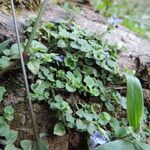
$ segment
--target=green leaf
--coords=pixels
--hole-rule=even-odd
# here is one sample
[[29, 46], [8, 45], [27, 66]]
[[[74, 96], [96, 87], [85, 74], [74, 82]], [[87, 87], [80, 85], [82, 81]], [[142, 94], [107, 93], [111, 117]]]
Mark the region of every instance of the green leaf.
[[14, 118], [14, 116], [9, 114], [5, 114], [4, 116], [8, 121], [12, 121]]
[[0, 136], [7, 136], [9, 134], [10, 130], [9, 126], [6, 122], [2, 122], [4, 123], [0, 126]]
[[63, 101], [63, 97], [61, 95], [57, 95], [54, 97], [55, 101], [59, 103]]
[[65, 117], [66, 115], [66, 119], [67, 125], [71, 128], [73, 128], [75, 125], [75, 119], [76, 118], [72, 117], [71, 113], [66, 113]]
[[33, 40], [29, 49], [29, 53], [32, 54], [32, 53], [39, 52], [39, 51], [42, 52], [47, 52], [47, 50], [48, 50], [46, 46], [40, 42], [35, 40]]
[[91, 94], [95, 96], [99, 96], [100, 94], [98, 89], [96, 88], [91, 88], [90, 91]]
[[111, 120], [111, 116], [107, 113], [105, 112], [101, 112], [103, 113], [100, 113], [98, 121], [101, 125], [105, 125]]
[[107, 101], [106, 100], [105, 105], [109, 111], [114, 111], [115, 109], [114, 105], [110, 103], [112, 102], [111, 101]]
[[49, 76], [50, 70], [44, 67], [42, 68], [41, 69], [43, 73], [47, 78], [48, 74]]
[[72, 56], [71, 54], [67, 54], [67, 58], [66, 56], [64, 60], [65, 66], [66, 66], [71, 68], [72, 70], [76, 68], [77, 63], [77, 59]]
[[85, 113], [83, 110], [84, 109], [80, 109], [76, 111], [76, 114], [81, 118], [83, 118]]
[[60, 37], [64, 38], [68, 38], [69, 36], [69, 32], [65, 31], [67, 30], [65, 29], [60, 26], [59, 27], [59, 33]]
[[95, 127], [94, 123], [90, 123], [88, 127], [87, 128], [88, 133], [92, 134], [95, 130], [96, 132], [96, 125]]
[[6, 50], [6, 48], [9, 44], [10, 43], [10, 39], [9, 39], [1, 43], [0, 44], [0, 56], [5, 48]]
[[[57, 109], [61, 111], [63, 113], [72, 113], [72, 112], [71, 108], [70, 108], [68, 103], [66, 101], [62, 100], [62, 101], [53, 102], [53, 104], [51, 101], [50, 105], [52, 109]], [[60, 100], [61, 100], [61, 99], [60, 98]]]
[[12, 144], [7, 144], [4, 150], [19, 150]]
[[69, 113], [67, 113], [66, 116], [66, 121], [71, 122], [69, 123], [74, 123], [75, 119], [76, 118], [72, 117], [73, 116]]
[[77, 89], [73, 87], [67, 83], [66, 84], [66, 90], [69, 92], [75, 92], [76, 90]]
[[7, 105], [4, 109], [4, 113], [11, 114], [15, 113], [14, 112], [14, 108], [10, 105], [8, 107]]
[[54, 132], [53, 132], [55, 135], [62, 136], [66, 134], [66, 130], [64, 125], [60, 122], [56, 124], [54, 128]]
[[0, 103], [3, 99], [3, 96], [6, 91], [5, 87], [0, 86]]
[[115, 133], [117, 137], [122, 138], [120, 137], [124, 137], [128, 135], [129, 135], [129, 131], [131, 131], [127, 128], [123, 127], [118, 127], [120, 128], [114, 128], [116, 129]]
[[119, 127], [120, 129], [120, 125], [118, 120], [116, 119], [118, 118], [111, 118], [110, 124], [112, 128], [116, 129], [116, 131]]
[[8, 120], [8, 121], [12, 121], [14, 118], [13, 113], [14, 115], [14, 110], [12, 106], [10, 105], [11, 106], [6, 106], [4, 109], [4, 115], [3, 113], [4, 118]]
[[32, 60], [30, 61], [29, 61], [27, 65], [29, 70], [34, 74], [38, 74], [40, 67], [40, 61], [36, 60]]
[[32, 89], [34, 93], [33, 96], [36, 98], [38, 98], [38, 100], [44, 100], [45, 99], [44, 95], [46, 88], [49, 88], [45, 85], [47, 84], [42, 80], [37, 80], [37, 82], [36, 83], [31, 85], [31, 89]]
[[137, 149], [134, 143], [129, 142], [131, 141], [120, 140], [116, 140], [118, 141], [109, 142], [100, 146], [99, 146], [94, 150], [137, 150]]
[[85, 112], [83, 115], [86, 120], [91, 121], [94, 119], [93, 114], [87, 113]]
[[[19, 58], [19, 54], [18, 45], [17, 43], [14, 43], [11, 47], [10, 49], [5, 49], [3, 52], [5, 55], [10, 57], [14, 59], [15, 59]], [[23, 52], [24, 48], [23, 50], [22, 44], [21, 46], [20, 49], [21, 47], [21, 52]]]
[[64, 88], [65, 87], [63, 83], [64, 82], [59, 81], [61, 80], [56, 80], [56, 87], [59, 88]]
[[10, 64], [10, 58], [3, 56], [0, 58], [0, 71], [2, 67], [2, 69], [3, 69], [9, 66]]
[[70, 46], [75, 49], [79, 49], [80, 47], [77, 43], [73, 41], [73, 42], [70, 43]]
[[57, 46], [61, 48], [66, 48], [67, 46], [67, 45], [64, 40], [60, 40], [57, 42]]
[[143, 148], [141, 149], [144, 150], [150, 150], [150, 145], [149, 144], [141, 143], [142, 142], [138, 143], [139, 147]]
[[86, 65], [83, 65], [83, 72], [85, 75], [89, 75], [93, 74], [94, 69], [93, 68]]
[[144, 104], [143, 100], [143, 96], [142, 87], [140, 81], [135, 77], [131, 75], [127, 75], [126, 73], [127, 85], [127, 114], [129, 123], [135, 130], [138, 129], [139, 129], [143, 113]]
[[89, 88], [92, 88], [95, 84], [94, 79], [93, 78], [89, 76], [85, 76], [84, 81]]
[[54, 76], [51, 72], [51, 74], [47, 76], [47, 79], [53, 82], [56, 80], [54, 80]]
[[66, 75], [69, 80], [73, 80], [75, 77], [73, 73], [69, 71], [68, 71]]
[[7, 142], [12, 144], [17, 140], [18, 132], [18, 131], [11, 130], [5, 137], [6, 137]]
[[27, 140], [22, 140], [20, 144], [23, 150], [31, 150], [32, 148], [31, 141]]
[[87, 126], [82, 120], [78, 119], [76, 121], [76, 126], [78, 130], [82, 131], [86, 131], [87, 130]]

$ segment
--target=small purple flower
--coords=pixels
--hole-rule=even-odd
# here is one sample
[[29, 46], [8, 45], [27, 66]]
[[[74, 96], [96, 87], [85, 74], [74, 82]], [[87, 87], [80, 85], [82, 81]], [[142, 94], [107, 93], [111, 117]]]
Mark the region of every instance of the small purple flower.
[[56, 61], [59, 62], [63, 62], [64, 60], [64, 56], [62, 55], [57, 55], [55, 58]]
[[108, 143], [108, 139], [104, 137], [104, 136], [99, 133], [101, 132], [95, 131], [95, 133], [94, 131], [90, 137], [90, 142], [89, 143], [91, 148], [94, 149], [99, 146], [106, 143], [107, 141]]
[[104, 52], [103, 54], [106, 60], [107, 59], [110, 57], [110, 56], [108, 52]]
[[122, 19], [115, 16], [112, 16], [108, 21], [109, 23], [113, 25], [117, 25], [121, 23], [122, 23], [123, 20]]

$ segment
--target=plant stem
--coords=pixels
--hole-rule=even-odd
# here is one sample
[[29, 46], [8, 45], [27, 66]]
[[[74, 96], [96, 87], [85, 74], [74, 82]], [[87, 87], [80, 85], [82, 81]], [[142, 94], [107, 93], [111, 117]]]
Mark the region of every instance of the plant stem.
[[[36, 127], [35, 119], [32, 105], [30, 92], [29, 87], [29, 85], [26, 72], [24, 59], [23, 55], [21, 51], [20, 40], [18, 29], [16, 18], [15, 10], [14, 5], [14, 4], [13, 0], [11, 0], [11, 3], [12, 13], [14, 25], [16, 36], [16, 40], [18, 45], [18, 49], [19, 51], [21, 63], [24, 79], [26, 89], [29, 105], [31, 116], [32, 122], [34, 133], [36, 140], [37, 150], [40, 150], [40, 146], [38, 140], [39, 139]], [[27, 44], [27, 48], [29, 48], [33, 38], [34, 38], [34, 37], [36, 30], [37, 29], [42, 16], [46, 7], [46, 5], [48, 1], [49, 0], [45, 0], [43, 3], [39, 13], [34, 27], [32, 31], [31, 35]]]
[[44, 0], [44, 1], [41, 6], [40, 9], [40, 10], [37, 17], [34, 25], [32, 31], [30, 35], [27, 43], [25, 48], [24, 53], [27, 54], [28, 52], [33, 39], [34, 39], [35, 33], [36, 35], [37, 28], [38, 28], [43, 15], [46, 8], [47, 4], [49, 0]]

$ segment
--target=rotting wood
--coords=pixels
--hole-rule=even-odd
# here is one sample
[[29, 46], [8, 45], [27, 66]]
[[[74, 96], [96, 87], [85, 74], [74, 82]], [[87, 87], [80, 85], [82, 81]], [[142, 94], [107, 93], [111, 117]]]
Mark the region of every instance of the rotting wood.
[[[149, 89], [150, 89], [150, 57], [150, 42], [147, 40], [143, 39], [139, 37], [135, 34], [124, 27], [118, 25], [112, 32], [107, 34], [104, 38], [108, 40], [108, 42], [113, 43], [117, 43], [127, 48], [127, 51], [121, 51], [119, 57], [118, 62], [121, 67], [122, 68], [126, 67], [135, 70], [143, 83], [144, 88]], [[43, 20], [55, 22], [59, 22], [62, 20], [67, 19], [69, 15], [70, 16], [74, 19], [76, 23], [82, 27], [83, 29], [87, 29], [100, 34], [106, 31], [108, 25], [106, 20], [101, 16], [97, 14], [93, 11], [85, 7], [83, 7], [81, 13], [79, 14], [76, 13], [70, 14], [66, 11], [58, 6], [54, 5], [49, 7], [48, 7], [43, 18]], [[12, 20], [11, 15], [7, 15], [0, 12], [0, 41], [10, 38], [13, 42], [15, 38], [15, 34]], [[26, 10], [22, 10], [17, 16], [17, 18], [19, 29], [21, 39], [25, 38], [24, 37], [23, 32], [25, 22], [29, 17], [35, 17], [36, 13], [32, 11]]]

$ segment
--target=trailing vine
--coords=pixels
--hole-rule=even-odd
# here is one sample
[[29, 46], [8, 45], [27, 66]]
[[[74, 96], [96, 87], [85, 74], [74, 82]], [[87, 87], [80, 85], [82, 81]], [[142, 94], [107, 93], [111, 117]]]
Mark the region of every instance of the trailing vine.
[[[111, 140], [128, 138], [132, 140], [138, 136], [142, 142], [146, 137], [147, 131], [145, 126], [143, 123], [143, 132], [138, 135], [134, 133], [132, 128], [128, 124], [127, 116], [125, 112], [127, 108], [126, 103], [126, 99], [113, 87], [118, 84], [125, 83], [122, 76], [123, 74], [117, 63], [118, 54], [121, 48], [117, 46], [117, 44], [111, 45], [108, 41], [104, 40], [102, 35], [98, 35], [95, 33], [82, 29], [72, 21], [60, 22], [62, 23], [43, 22], [39, 27], [36, 33], [36, 37], [32, 42], [28, 52], [29, 59], [27, 66], [33, 76], [31, 87], [33, 100], [41, 102], [42, 101], [46, 102], [52, 110], [56, 111], [56, 116], [58, 121], [54, 127], [54, 134], [61, 136], [73, 129], [82, 132], [88, 132], [90, 135], [97, 131], [105, 137], [107, 141]], [[16, 44], [14, 44], [9, 48], [8, 44], [6, 44], [0, 54], [0, 70], [2, 70], [9, 66], [12, 61], [18, 59], [18, 50]], [[30, 21], [30, 23], [26, 30], [26, 35], [29, 35], [34, 21]], [[22, 50], [25, 49], [26, 41], [22, 42]], [[118, 108], [122, 112], [122, 116], [118, 115]], [[78, 95], [74, 100], [70, 97]]]

